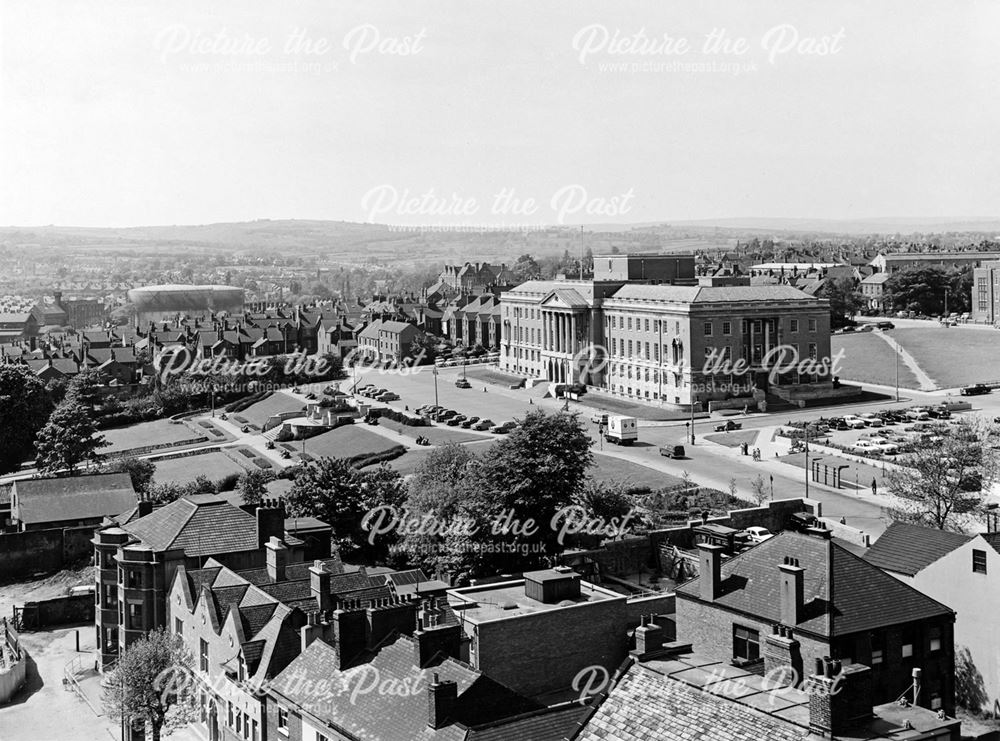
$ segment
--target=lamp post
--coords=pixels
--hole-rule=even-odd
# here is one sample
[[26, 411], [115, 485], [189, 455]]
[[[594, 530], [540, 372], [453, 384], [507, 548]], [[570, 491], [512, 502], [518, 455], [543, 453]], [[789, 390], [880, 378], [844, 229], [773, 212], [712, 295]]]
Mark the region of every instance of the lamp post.
[[435, 406], [439, 406], [438, 391], [438, 377], [439, 373], [436, 365], [432, 370], [432, 374], [434, 381]]
[[899, 402], [899, 359], [900, 349], [898, 341], [893, 340], [895, 343], [895, 398], [896, 402]]

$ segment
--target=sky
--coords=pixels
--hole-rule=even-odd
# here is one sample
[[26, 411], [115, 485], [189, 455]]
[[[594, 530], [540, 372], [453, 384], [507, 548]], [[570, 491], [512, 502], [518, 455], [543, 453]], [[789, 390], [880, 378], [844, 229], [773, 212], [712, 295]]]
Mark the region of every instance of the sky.
[[920, 0], [773, 1], [471, 0], [329, 1], [295, 0], [0, 0], [0, 225], [137, 226], [293, 218], [405, 224], [484, 225], [627, 223], [733, 217], [849, 218], [893, 217], [997, 217], [1000, 200], [1000, 55], [993, 35], [1000, 26], [1000, 3], [988, 0], [954, 3]]

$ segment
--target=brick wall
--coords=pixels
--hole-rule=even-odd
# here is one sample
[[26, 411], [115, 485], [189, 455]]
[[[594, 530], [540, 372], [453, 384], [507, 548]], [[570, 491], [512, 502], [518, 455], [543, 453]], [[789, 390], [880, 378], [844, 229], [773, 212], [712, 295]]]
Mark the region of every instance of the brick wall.
[[21, 578], [39, 572], [57, 571], [73, 563], [90, 557], [93, 550], [90, 540], [93, 536], [94, 526], [68, 528], [54, 528], [15, 533], [0, 533], [0, 573], [6, 581]]
[[[692, 644], [695, 650], [719, 660], [730, 661], [733, 656], [732, 636], [734, 624], [757, 630], [760, 640], [761, 657], [765, 656], [767, 636], [772, 635], [772, 624], [715, 606], [677, 595], [675, 616], [678, 641]], [[815, 665], [815, 659], [832, 655], [829, 643], [793, 630], [793, 639], [798, 642], [802, 664], [808, 672]]]
[[[762, 526], [775, 533], [783, 530], [790, 514], [801, 511], [813, 511], [812, 500], [796, 499], [775, 500], [763, 506], [731, 510], [724, 516], [709, 517], [708, 522], [727, 526], [742, 530], [751, 526]], [[652, 531], [650, 537], [652, 548], [657, 551], [662, 544], [674, 545], [679, 548], [690, 549], [694, 547], [693, 527], [701, 524], [700, 520], [691, 522], [683, 526]]]
[[579, 670], [598, 664], [613, 673], [627, 654], [626, 609], [625, 600], [606, 600], [576, 607], [550, 610], [514, 618], [483, 623], [476, 626], [475, 650], [471, 653], [473, 665], [488, 676], [525, 695], [532, 696], [551, 691], [569, 689]]

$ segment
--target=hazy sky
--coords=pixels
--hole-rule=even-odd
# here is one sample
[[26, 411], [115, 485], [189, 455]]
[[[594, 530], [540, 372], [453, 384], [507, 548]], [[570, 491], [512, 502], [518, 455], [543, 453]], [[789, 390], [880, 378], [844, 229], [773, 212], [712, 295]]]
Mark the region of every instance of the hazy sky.
[[[116, 226], [294, 218], [433, 224], [634, 222], [740, 216], [831, 218], [886, 216], [1000, 216], [1000, 52], [994, 35], [1000, 26], [1000, 3], [911, 0], [826, 2], [728, 2], [481, 0], [372, 2], [149, 0], [0, 0], [0, 224]], [[494, 200], [503, 189], [535, 207], [522, 215]], [[723, 32], [731, 47], [703, 47], [712, 31]]]

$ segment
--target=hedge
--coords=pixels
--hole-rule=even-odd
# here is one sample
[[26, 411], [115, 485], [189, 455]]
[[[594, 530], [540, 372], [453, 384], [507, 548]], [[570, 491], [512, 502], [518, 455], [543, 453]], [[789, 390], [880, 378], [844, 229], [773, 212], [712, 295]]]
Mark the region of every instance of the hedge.
[[243, 398], [229, 404], [224, 407], [226, 412], [235, 413], [241, 412], [254, 404], [267, 398], [274, 393], [271, 391], [262, 391]]
[[348, 459], [350, 464], [359, 469], [368, 466], [390, 461], [395, 459], [406, 453], [407, 449], [401, 445], [397, 445], [387, 450], [376, 453], [359, 454]]

